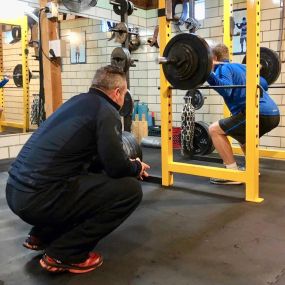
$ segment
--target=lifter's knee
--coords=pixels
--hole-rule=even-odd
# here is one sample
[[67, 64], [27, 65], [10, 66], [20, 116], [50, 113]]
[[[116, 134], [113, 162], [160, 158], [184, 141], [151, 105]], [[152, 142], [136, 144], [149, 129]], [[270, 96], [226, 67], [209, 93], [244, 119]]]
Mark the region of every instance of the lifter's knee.
[[216, 122], [212, 123], [209, 127], [209, 133], [212, 138], [213, 136], [221, 134], [221, 129], [218, 122]]
[[126, 177], [121, 179], [122, 190], [121, 192], [125, 197], [126, 198], [131, 198], [135, 200], [139, 203], [141, 202], [143, 195], [141, 184], [136, 178], [132, 177]]

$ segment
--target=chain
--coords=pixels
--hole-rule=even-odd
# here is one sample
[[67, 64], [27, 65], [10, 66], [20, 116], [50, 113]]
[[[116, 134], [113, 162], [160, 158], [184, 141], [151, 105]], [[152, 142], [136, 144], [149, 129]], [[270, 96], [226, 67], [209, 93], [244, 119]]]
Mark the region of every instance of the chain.
[[37, 94], [33, 94], [34, 97], [33, 100], [31, 107], [30, 116], [30, 121], [32, 125], [38, 125], [38, 126], [44, 121], [43, 118], [43, 114], [44, 110], [43, 109], [43, 105], [40, 106], [39, 101], [39, 95]]
[[181, 150], [182, 154], [188, 153], [190, 155], [194, 154], [193, 153], [193, 141], [194, 137], [195, 121], [195, 109], [191, 103], [191, 97], [186, 96], [188, 97], [184, 97], [185, 101], [185, 102], [181, 116], [181, 143], [182, 147]]

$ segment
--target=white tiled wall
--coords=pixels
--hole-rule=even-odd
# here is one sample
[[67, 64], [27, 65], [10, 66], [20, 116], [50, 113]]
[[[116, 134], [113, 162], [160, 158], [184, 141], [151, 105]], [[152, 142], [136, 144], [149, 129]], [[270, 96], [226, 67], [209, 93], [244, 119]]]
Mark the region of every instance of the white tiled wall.
[[[99, 67], [110, 63], [110, 55], [112, 51], [118, 44], [113, 41], [108, 41], [109, 33], [102, 31], [102, 20], [110, 20], [119, 21], [119, 16], [112, 11], [112, 7], [108, 1], [99, 0], [97, 6], [80, 15], [90, 18], [66, 21], [61, 24], [61, 35], [67, 42], [67, 57], [63, 59], [62, 83], [63, 85], [63, 99], [66, 100], [79, 93], [88, 90], [95, 70]], [[154, 29], [158, 22], [157, 17], [157, 10], [151, 10], [145, 11], [138, 8], [129, 19], [129, 26], [139, 26], [142, 40], [142, 44], [140, 48], [132, 54], [133, 58], [140, 59], [136, 67], [130, 69], [130, 88], [134, 98], [148, 103], [149, 109], [155, 112], [156, 119], [156, 123], [160, 125], [160, 98], [158, 88], [160, 84], [159, 73], [159, 66], [154, 62], [158, 55], [158, 49], [145, 44], [147, 39], [152, 36]], [[266, 46], [278, 51], [280, 47], [281, 14], [280, 1], [264, 0], [261, 3], [261, 46]], [[208, 40], [218, 42], [222, 42], [223, 32], [222, 26], [223, 10], [223, 0], [206, 0], [206, 19], [201, 22], [202, 27], [197, 33]], [[279, 106], [281, 111], [282, 117], [279, 127], [261, 139], [261, 145], [266, 147], [275, 148], [285, 147], [285, 98], [283, 89], [271, 89], [270, 93]], [[70, 65], [69, 45], [68, 34], [72, 31], [86, 31], [87, 47], [87, 64]], [[209, 91], [203, 90], [203, 94], [207, 97], [204, 105], [196, 114], [196, 120], [201, 120], [210, 123], [221, 118], [223, 109], [222, 105], [223, 101], [221, 97], [213, 91]], [[174, 125], [179, 125], [185, 91], [177, 90], [173, 92], [173, 115]], [[244, 8], [247, 2], [243, 0], [234, 0], [234, 8]], [[0, 149], [0, 155], [4, 156], [18, 150], [15, 144], [11, 150]], [[276, 83], [285, 83], [285, 67], [282, 63], [282, 74]], [[37, 4], [38, 0], [26, 0], [24, 1]], [[237, 56], [233, 60], [241, 62], [241, 57]], [[283, 54], [282, 59], [285, 57], [283, 44], [282, 50]]]
[[1, 135], [0, 138], [0, 159], [7, 159], [14, 158], [17, 156], [23, 145], [29, 138], [31, 136], [31, 132], [26, 134], [21, 134]]

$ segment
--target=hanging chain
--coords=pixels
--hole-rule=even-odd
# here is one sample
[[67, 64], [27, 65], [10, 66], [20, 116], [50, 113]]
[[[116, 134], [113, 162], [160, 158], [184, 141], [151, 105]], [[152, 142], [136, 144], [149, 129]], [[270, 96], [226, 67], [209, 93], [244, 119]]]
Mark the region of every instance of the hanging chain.
[[182, 145], [181, 151], [183, 155], [187, 153], [187, 154], [192, 155], [193, 153], [193, 144], [195, 125], [195, 109], [191, 103], [191, 97], [186, 96], [188, 97], [184, 97], [185, 101], [185, 102], [181, 116], [181, 147]]
[[44, 106], [45, 105], [41, 104], [40, 105], [39, 94], [33, 94], [34, 97], [33, 100], [31, 107], [30, 116], [30, 122], [32, 125], [36, 125], [39, 126], [44, 120]]

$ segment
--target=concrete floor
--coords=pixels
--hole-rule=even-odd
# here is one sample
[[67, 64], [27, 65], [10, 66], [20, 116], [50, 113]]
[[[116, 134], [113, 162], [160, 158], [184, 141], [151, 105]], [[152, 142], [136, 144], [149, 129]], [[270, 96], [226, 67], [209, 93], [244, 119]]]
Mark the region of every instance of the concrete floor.
[[[143, 183], [144, 198], [140, 206], [125, 223], [100, 243], [96, 249], [104, 255], [104, 263], [100, 268], [88, 274], [76, 275], [65, 273], [57, 275], [51, 274], [41, 269], [38, 263], [41, 254], [24, 249], [21, 245], [30, 227], [17, 218], [7, 207], [4, 192], [7, 175], [4, 166], [0, 167], [0, 191], [0, 284], [11, 285], [40, 285], [44, 284], [55, 285], [75, 285], [79, 284], [88, 285], [129, 285], [207, 285], [285, 285], [285, 191], [284, 187], [285, 177], [285, 162], [265, 160], [261, 164], [260, 184], [261, 196], [266, 199], [262, 204], [244, 203], [244, 186], [218, 186], [210, 184], [208, 178], [178, 175], [175, 176], [175, 188], [164, 190], [158, 184]], [[152, 165], [152, 175], [160, 175], [160, 157], [159, 150], [145, 149], [144, 160]]]

